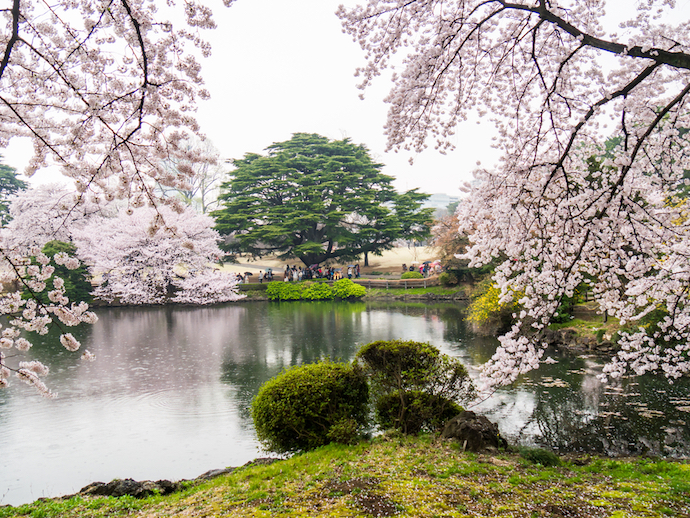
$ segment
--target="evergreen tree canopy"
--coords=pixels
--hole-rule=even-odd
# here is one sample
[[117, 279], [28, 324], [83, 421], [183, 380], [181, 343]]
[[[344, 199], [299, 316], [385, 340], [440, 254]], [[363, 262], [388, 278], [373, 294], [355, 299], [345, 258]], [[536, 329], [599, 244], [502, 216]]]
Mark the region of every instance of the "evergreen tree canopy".
[[[93, 288], [90, 281], [91, 277], [86, 266], [78, 263], [76, 268], [66, 265], [64, 261], [56, 261], [54, 257], [57, 254], [63, 254], [71, 258], [76, 258], [77, 249], [74, 244], [56, 240], [52, 240], [45, 244], [42, 250], [43, 254], [50, 258], [50, 266], [54, 267], [54, 272], [46, 280], [46, 289], [40, 292], [32, 292], [26, 289], [24, 291], [24, 298], [33, 298], [45, 306], [51, 303], [50, 293], [56, 290], [64, 289], [64, 295], [73, 300], [91, 303], [92, 299], [91, 292]], [[41, 263], [32, 256], [31, 261], [33, 265], [40, 266]], [[60, 283], [55, 281], [56, 277], [61, 279]]]
[[[5, 164], [0, 164], [0, 223], [4, 226], [10, 221], [8, 197], [20, 190], [28, 188], [28, 183], [22, 180], [17, 177], [16, 169]], [[0, 154], [0, 160], [2, 160], [2, 156]]]
[[232, 160], [236, 169], [230, 172], [230, 180], [222, 184], [221, 198], [224, 208], [211, 214], [216, 218], [216, 229], [223, 235], [232, 235], [226, 250], [262, 255], [276, 253], [283, 258], [297, 257], [307, 266], [331, 259], [349, 260], [366, 253], [377, 254], [392, 247], [396, 239], [423, 239], [429, 235], [433, 209], [422, 209], [421, 205], [428, 195], [412, 190], [400, 195], [391, 187], [392, 177], [381, 173], [382, 164], [375, 163], [364, 146], [351, 143], [349, 139], [333, 141], [316, 134], [297, 133], [288, 141], [271, 145], [266, 155], [246, 154], [244, 158]]

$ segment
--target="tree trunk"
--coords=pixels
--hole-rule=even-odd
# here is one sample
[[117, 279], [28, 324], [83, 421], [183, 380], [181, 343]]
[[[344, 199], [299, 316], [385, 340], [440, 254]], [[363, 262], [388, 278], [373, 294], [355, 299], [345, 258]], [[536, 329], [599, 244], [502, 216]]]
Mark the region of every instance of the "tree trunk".
[[368, 259], [368, 252], [364, 252], [364, 265], [365, 267], [369, 266]]

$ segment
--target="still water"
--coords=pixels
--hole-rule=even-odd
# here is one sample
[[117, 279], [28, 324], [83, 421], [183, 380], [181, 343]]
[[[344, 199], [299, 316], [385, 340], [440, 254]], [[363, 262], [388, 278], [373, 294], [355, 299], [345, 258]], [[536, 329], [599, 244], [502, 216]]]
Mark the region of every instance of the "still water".
[[[350, 360], [360, 346], [374, 340], [401, 338], [433, 343], [446, 353], [459, 357], [476, 377], [478, 367], [492, 355], [496, 340], [472, 336], [465, 328], [459, 306], [388, 303], [267, 303], [253, 302], [202, 308], [123, 308], [99, 310], [99, 322], [73, 333], [98, 359], [87, 363], [56, 345], [56, 335], [33, 347], [31, 355], [52, 367], [46, 382], [60, 397], [48, 401], [18, 382], [0, 394], [0, 504], [21, 504], [40, 497], [70, 494], [91, 482], [131, 477], [140, 480], [193, 478], [210, 469], [240, 465], [264, 453], [256, 442], [248, 408], [260, 385], [286, 367], [323, 358]], [[607, 387], [596, 381], [601, 365], [596, 358], [566, 358], [550, 352], [559, 364], [546, 364], [514, 386], [497, 391], [493, 396], [473, 408], [499, 423], [502, 433], [514, 442], [547, 446], [561, 450], [593, 451], [610, 454], [657, 454], [686, 457], [690, 452], [690, 384], [686, 381], [673, 384], [651, 378], [625, 380]]]

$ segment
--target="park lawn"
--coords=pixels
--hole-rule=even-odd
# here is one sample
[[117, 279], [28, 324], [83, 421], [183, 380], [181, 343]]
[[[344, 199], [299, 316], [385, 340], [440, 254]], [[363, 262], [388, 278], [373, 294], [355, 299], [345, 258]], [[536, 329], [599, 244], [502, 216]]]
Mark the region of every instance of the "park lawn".
[[690, 463], [641, 458], [615, 460], [595, 457], [578, 457], [557, 467], [546, 467], [531, 463], [513, 452], [494, 455], [463, 453], [455, 442], [443, 441], [427, 436], [416, 438], [385, 436], [353, 446], [331, 445], [272, 464], [243, 467], [211, 481], [193, 485], [178, 493], [144, 499], [99, 497], [46, 500], [15, 508], [0, 508], [0, 517], [88, 517], [123, 516], [143, 518], [209, 516], [254, 517], [345, 517], [378, 516], [422, 517], [616, 517], [690, 517]]
[[454, 286], [455, 287], [431, 286], [426, 288], [422, 287], [416, 288], [410, 288], [406, 289], [402, 288], [391, 288], [387, 289], [383, 288], [367, 288], [366, 297], [370, 298], [391, 297], [397, 297], [406, 295], [423, 296], [429, 294], [439, 296], [453, 296], [459, 294], [464, 294], [466, 290], [462, 287]]

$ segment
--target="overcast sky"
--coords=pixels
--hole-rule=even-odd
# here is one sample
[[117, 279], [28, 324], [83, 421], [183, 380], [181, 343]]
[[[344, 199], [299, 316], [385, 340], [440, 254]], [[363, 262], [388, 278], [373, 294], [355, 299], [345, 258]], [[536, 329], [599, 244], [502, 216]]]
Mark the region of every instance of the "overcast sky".
[[[385, 164], [384, 172], [396, 178], [395, 185], [400, 191], [418, 187], [426, 193], [461, 194], [457, 187], [471, 178], [471, 173], [479, 160], [484, 167], [493, 165], [498, 157], [490, 145], [494, 130], [488, 120], [463, 123], [456, 131], [456, 151], [445, 156], [431, 149], [420, 155], [385, 153], [385, 138], [383, 134], [387, 108], [383, 100], [391, 85], [381, 76], [373, 89], [366, 91], [366, 100], [360, 100], [354, 69], [364, 64], [362, 50], [342, 31], [339, 19], [333, 14], [341, 2], [354, 6], [358, 0], [239, 0], [230, 8], [224, 8], [219, 0], [214, 0], [217, 29], [206, 33], [213, 46], [213, 57], [202, 61], [206, 85], [211, 93], [211, 100], [202, 102], [197, 113], [202, 129], [224, 158], [239, 158], [248, 152], [260, 153], [272, 143], [288, 140], [295, 132], [317, 133], [333, 139], [348, 137], [355, 143], [367, 145], [375, 160]], [[6, 162], [22, 171], [31, 148], [13, 145], [3, 152]], [[611, 0], [608, 4], [610, 14], [625, 6], [626, 15], [633, 13], [634, 3]], [[681, 0], [673, 15], [675, 20], [687, 18], [690, 0]], [[62, 178], [56, 171], [35, 175], [35, 184]], [[407, 163], [412, 155], [415, 165]]]
[[[375, 160], [385, 164], [384, 172], [396, 178], [395, 187], [400, 191], [418, 187], [426, 193], [460, 194], [459, 185], [468, 179], [478, 160], [488, 166], [494, 161], [495, 153], [490, 147], [491, 128], [486, 124], [468, 123], [457, 131], [457, 151], [444, 156], [431, 149], [419, 155], [386, 153], [383, 130], [388, 106], [382, 101], [390, 87], [383, 78], [360, 101], [354, 69], [364, 64], [362, 50], [342, 31], [339, 19], [333, 14], [342, 0], [239, 0], [228, 10], [218, 1], [214, 11], [218, 28], [206, 33], [213, 46], [213, 57], [202, 62], [203, 72], [212, 99], [199, 105], [198, 117], [203, 131], [225, 158], [239, 158], [248, 152], [261, 152], [272, 143], [288, 140], [295, 132], [317, 133], [332, 139], [350, 138], [354, 143], [367, 145]], [[13, 144], [3, 152], [5, 162], [21, 171], [29, 157], [30, 147]], [[50, 171], [36, 174], [33, 184], [63, 179], [59, 172]], [[411, 155], [415, 158], [414, 166], [407, 163]]]

